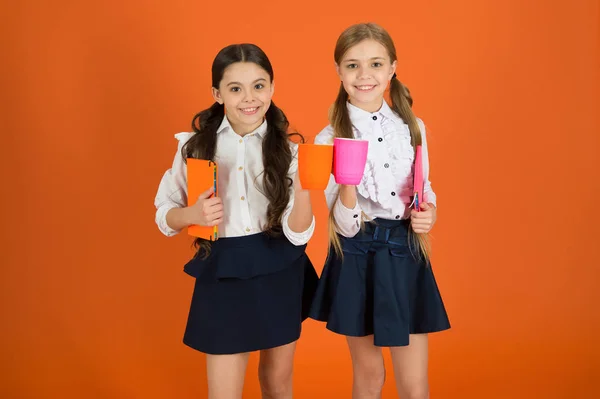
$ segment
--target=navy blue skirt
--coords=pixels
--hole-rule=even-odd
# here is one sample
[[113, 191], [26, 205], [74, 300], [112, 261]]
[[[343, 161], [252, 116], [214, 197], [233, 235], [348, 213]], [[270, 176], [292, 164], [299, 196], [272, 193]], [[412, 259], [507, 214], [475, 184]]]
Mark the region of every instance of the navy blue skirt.
[[[411, 223], [407, 220], [394, 220], [376, 219], [368, 224], [353, 239], [340, 236], [344, 257], [342, 262], [332, 247], [320, 278], [310, 314], [311, 318], [325, 322], [328, 329], [341, 335], [358, 337], [374, 335], [374, 344], [381, 347], [404, 346], [409, 345], [409, 334], [429, 333], [450, 329], [450, 323], [429, 262], [411, 253], [408, 231]], [[412, 252], [419, 250], [412, 245]]]
[[221, 238], [212, 244], [211, 255], [205, 260], [196, 257], [185, 265], [184, 271], [196, 279], [183, 342], [190, 347], [207, 354], [234, 354], [272, 348], [296, 341], [300, 336], [302, 322], [307, 318], [319, 277], [305, 252], [306, 246], [294, 246], [283, 236], [276, 238], [261, 233], [244, 237]]

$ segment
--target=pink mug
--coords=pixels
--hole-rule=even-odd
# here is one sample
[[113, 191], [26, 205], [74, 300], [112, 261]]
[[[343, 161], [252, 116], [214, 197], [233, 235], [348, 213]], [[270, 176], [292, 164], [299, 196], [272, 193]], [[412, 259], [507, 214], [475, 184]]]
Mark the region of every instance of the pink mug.
[[338, 138], [334, 138], [334, 143], [333, 172], [335, 180], [337, 184], [352, 185], [357, 185], [361, 182], [366, 164], [368, 149], [368, 140]]

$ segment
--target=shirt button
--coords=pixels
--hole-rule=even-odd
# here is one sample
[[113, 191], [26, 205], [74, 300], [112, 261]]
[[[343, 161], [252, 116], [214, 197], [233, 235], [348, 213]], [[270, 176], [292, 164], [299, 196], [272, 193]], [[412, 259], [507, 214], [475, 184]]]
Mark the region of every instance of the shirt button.
[[396, 219], [400, 219], [400, 215], [396, 215], [395, 218]]
[[383, 138], [379, 137], [381, 138], [378, 138], [378, 141], [381, 142], [383, 141]]
[[243, 143], [243, 139], [241, 139], [240, 138], [239, 143]]
[[358, 214], [354, 214], [353, 216], [354, 218], [358, 218]]
[[241, 166], [237, 169], [241, 171], [242, 169], [243, 171], [243, 167]]
[[394, 196], [397, 194], [395, 192], [391, 192], [391, 195]]
[[374, 121], [377, 120], [377, 116], [373, 116], [372, 118]]
[[389, 168], [389, 164], [387, 163], [385, 163], [384, 166], [385, 168]]
[[250, 228], [248, 226], [246, 229], [246, 232], [250, 232]]
[[243, 197], [242, 195], [241, 200], [244, 201], [245, 199], [244, 195]]

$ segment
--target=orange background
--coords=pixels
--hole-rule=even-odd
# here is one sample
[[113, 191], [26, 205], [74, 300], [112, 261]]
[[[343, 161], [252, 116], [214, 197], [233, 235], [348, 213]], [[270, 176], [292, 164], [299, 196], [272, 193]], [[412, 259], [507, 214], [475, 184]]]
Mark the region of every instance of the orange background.
[[[336, 36], [351, 23], [373, 20], [387, 28], [395, 40], [400, 54], [399, 76], [413, 92], [416, 112], [428, 125], [433, 187], [439, 196], [439, 221], [434, 230], [434, 267], [454, 329], [431, 337], [430, 372], [432, 398], [600, 398], [599, 225], [599, 63], [600, 12], [598, 1], [391, 1], [290, 4], [286, 2], [131, 1], [51, 2], [37, 0], [3, 5], [2, 42], [2, 192], [1, 343], [0, 398], [205, 398], [204, 357], [181, 343], [193, 282], [181, 269], [191, 254], [187, 235], [166, 239], [155, 226], [153, 200], [162, 173], [169, 167], [177, 145], [172, 134], [188, 130], [193, 114], [210, 104], [210, 65], [218, 49], [233, 42], [255, 42], [266, 51], [274, 65], [277, 86], [274, 99], [300, 131], [311, 138], [326, 125], [326, 113], [339, 88], [332, 61]], [[297, 351], [294, 388], [298, 398], [350, 398], [351, 367], [344, 339], [326, 331], [323, 325], [308, 320]], [[314, 196], [318, 226], [308, 252], [320, 272], [325, 254], [326, 211], [323, 196]], [[246, 398], [259, 398], [255, 355], [248, 368]], [[391, 377], [384, 388], [384, 398], [396, 397]]]

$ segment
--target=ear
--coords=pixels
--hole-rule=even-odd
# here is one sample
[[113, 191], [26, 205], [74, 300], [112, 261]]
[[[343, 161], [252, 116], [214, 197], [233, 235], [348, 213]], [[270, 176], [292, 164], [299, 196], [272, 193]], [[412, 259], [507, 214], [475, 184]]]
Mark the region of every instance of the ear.
[[397, 64], [397, 60], [391, 64], [391, 69], [389, 77], [389, 80], [391, 80], [391, 79], [395, 72], [396, 73]]
[[343, 79], [341, 77], [340, 68], [339, 64], [335, 63], [336, 72], [338, 76], [341, 79], [339, 80]]
[[219, 90], [213, 87], [212, 89], [212, 93], [214, 100], [220, 104], [223, 104], [223, 100], [221, 96], [221, 94]]
[[275, 82], [274, 79], [271, 83], [271, 87], [270, 92], [271, 90], [271, 96], [273, 96], [275, 89]]

